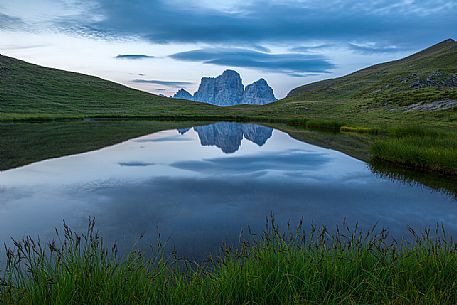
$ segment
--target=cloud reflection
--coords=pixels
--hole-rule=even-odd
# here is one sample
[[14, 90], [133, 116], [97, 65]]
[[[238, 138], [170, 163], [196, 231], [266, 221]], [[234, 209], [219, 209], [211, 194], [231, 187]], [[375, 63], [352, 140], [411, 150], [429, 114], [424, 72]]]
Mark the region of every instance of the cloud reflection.
[[233, 174], [244, 174], [259, 171], [269, 171], [298, 172], [306, 170], [317, 170], [325, 164], [330, 161], [329, 157], [323, 153], [300, 151], [302, 150], [289, 150], [276, 153], [266, 153], [249, 156], [243, 156], [207, 159], [199, 161], [182, 161], [171, 164], [171, 166], [181, 169], [189, 170], [208, 174], [220, 174], [221, 172]]
[[142, 167], [155, 165], [155, 163], [144, 162], [138, 161], [129, 161], [127, 162], [121, 162], [117, 163], [121, 166], [136, 167]]

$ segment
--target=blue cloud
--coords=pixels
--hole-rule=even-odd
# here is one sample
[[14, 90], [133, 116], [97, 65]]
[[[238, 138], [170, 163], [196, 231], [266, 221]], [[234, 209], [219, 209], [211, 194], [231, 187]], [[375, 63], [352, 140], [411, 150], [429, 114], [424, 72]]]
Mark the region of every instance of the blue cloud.
[[146, 162], [140, 161], [129, 161], [125, 162], [121, 162], [117, 163], [121, 166], [132, 167], [143, 167], [155, 165], [155, 163]]
[[334, 46], [333, 44], [319, 44], [321, 45], [309, 46], [303, 46], [293, 47], [288, 50], [292, 52], [306, 53], [313, 52], [321, 50], [328, 48], [330, 48]]
[[39, 48], [45, 47], [50, 45], [47, 44], [10, 44], [12, 45], [7, 45], [2, 47], [3, 50], [23, 50]]
[[114, 57], [117, 59], [135, 60], [139, 60], [146, 59], [154, 58], [154, 56], [145, 55], [141, 54], [121, 54]]
[[423, 46], [457, 35], [457, 5], [454, 1], [434, 0], [393, 2], [389, 0], [376, 0], [364, 1], [362, 6], [358, 0], [342, 1], [338, 0], [320, 1], [271, 1], [267, 2], [256, 0], [243, 2], [235, 1], [232, 9], [219, 9], [216, 2], [204, 2], [196, 1], [191, 4], [178, 0], [172, 1], [158, 0], [154, 1], [144, 0], [123, 1], [119, 0], [94, 0], [96, 4], [92, 6], [94, 16], [104, 16], [96, 19], [81, 16], [72, 20], [67, 19], [61, 25], [66, 27], [70, 25], [91, 32], [101, 33], [108, 36], [134, 36], [160, 43], [181, 42], [199, 42], [244, 45], [248, 44], [260, 46], [264, 43], [302, 43], [313, 40], [326, 41], [371, 41], [374, 37], [381, 41], [387, 41], [393, 45]]
[[207, 64], [211, 64], [235, 67], [254, 68], [268, 71], [272, 71], [286, 73], [292, 76], [300, 76], [312, 72], [324, 73], [335, 66], [324, 57], [319, 55], [309, 55], [294, 53], [274, 54], [261, 52], [247, 49], [235, 48], [207, 48], [205, 49], [195, 50], [177, 53], [170, 56], [172, 58], [178, 60], [200, 62]]
[[383, 53], [393, 53], [398, 52], [405, 51], [405, 48], [401, 48], [396, 46], [392, 46], [372, 45], [360, 45], [352, 43], [349, 43], [348, 46], [352, 51], [364, 54]]
[[28, 27], [26, 23], [24, 20], [18, 17], [9, 15], [7, 14], [0, 13], [0, 31], [1, 29], [12, 30], [22, 30]]
[[167, 81], [157, 80], [139, 79], [135, 79], [130, 82], [137, 83], [141, 83], [154, 84], [161, 85], [169, 87], [179, 87], [193, 84], [193, 82], [177, 81]]

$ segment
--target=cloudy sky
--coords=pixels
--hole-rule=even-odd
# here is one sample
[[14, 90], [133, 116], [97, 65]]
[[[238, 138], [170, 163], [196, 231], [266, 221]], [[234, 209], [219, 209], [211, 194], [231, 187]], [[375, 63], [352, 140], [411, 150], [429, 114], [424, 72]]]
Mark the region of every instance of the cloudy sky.
[[0, 0], [0, 53], [42, 65], [94, 75], [157, 94], [170, 95], [182, 87], [193, 93], [197, 89], [201, 76], [216, 76], [229, 67], [241, 73], [245, 85], [262, 77], [268, 81], [279, 98], [283, 97], [294, 87], [317, 80], [339, 76], [375, 63], [396, 59], [448, 38], [457, 39], [457, 0], [325, 0], [275, 0], [269, 1], [249, 0], [63, 0]]

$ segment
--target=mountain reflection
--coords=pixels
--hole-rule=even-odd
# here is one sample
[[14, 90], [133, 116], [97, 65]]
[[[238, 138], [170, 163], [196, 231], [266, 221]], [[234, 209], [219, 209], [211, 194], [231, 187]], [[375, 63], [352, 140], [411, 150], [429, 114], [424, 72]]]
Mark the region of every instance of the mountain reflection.
[[[229, 122], [220, 122], [218, 123], [212, 124], [205, 126], [199, 126], [193, 128], [198, 135], [202, 146], [215, 146], [221, 149], [225, 153], [233, 153], [239, 150], [243, 138], [244, 138], [262, 147], [272, 135], [273, 129], [268, 127], [265, 127], [254, 124], [244, 124]], [[179, 134], [183, 134], [185, 133], [190, 129], [178, 129]]]
[[177, 131], [182, 135], [188, 132], [191, 128], [178, 128]]

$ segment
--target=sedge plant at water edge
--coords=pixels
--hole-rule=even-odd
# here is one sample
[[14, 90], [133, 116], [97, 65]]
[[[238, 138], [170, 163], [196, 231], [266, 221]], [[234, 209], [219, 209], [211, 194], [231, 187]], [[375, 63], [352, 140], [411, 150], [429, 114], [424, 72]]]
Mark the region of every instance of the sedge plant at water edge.
[[12, 247], [6, 249], [7, 263], [1, 278], [0, 303], [5, 304], [255, 304], [457, 304], [457, 246], [441, 227], [418, 234], [411, 227], [408, 239], [399, 241], [388, 235], [388, 230], [373, 228], [365, 230], [357, 226], [351, 228], [345, 225], [334, 230], [316, 226], [305, 228], [301, 222], [297, 227], [288, 226], [283, 232], [271, 218], [262, 236], [251, 237], [236, 247], [225, 247], [222, 255], [203, 263], [192, 263], [164, 253], [158, 244], [153, 254], [135, 249], [122, 256], [118, 256], [116, 246], [107, 248], [91, 221], [87, 233], [79, 234], [64, 226], [63, 234], [58, 232], [56, 240], [46, 243], [27, 238], [20, 241], [15, 241]]

